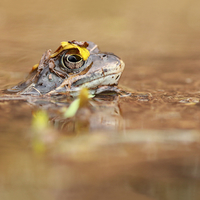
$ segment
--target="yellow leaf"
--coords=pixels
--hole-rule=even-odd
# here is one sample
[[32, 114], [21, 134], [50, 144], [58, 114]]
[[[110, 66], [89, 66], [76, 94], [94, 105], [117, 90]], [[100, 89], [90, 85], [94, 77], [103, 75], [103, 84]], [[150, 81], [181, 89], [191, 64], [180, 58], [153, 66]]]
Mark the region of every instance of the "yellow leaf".
[[79, 52], [81, 57], [84, 59], [82, 60], [87, 60], [90, 55], [90, 53], [87, 48], [78, 46], [79, 45], [67, 42], [61, 42], [61, 46], [56, 52], [51, 55], [51, 57], [55, 57], [56, 56], [63, 51], [69, 49], [78, 49]]
[[35, 64], [32, 68], [32, 71], [36, 70], [38, 68], [39, 64]]
[[79, 95], [80, 103], [80, 105], [78, 106], [82, 107], [86, 106], [89, 100], [89, 92], [87, 88], [82, 88]]
[[49, 127], [49, 119], [48, 115], [45, 111], [41, 110], [40, 110], [33, 113], [32, 126], [32, 145], [34, 152], [38, 153], [42, 153], [46, 151], [46, 146], [44, 140], [45, 137], [49, 137], [47, 135], [48, 132], [47, 131]]
[[46, 149], [44, 142], [43, 142], [37, 138], [34, 138], [32, 142], [33, 149], [35, 153], [43, 153], [47, 150]]
[[32, 126], [33, 130], [37, 131], [37, 132], [45, 130], [49, 125], [49, 120], [48, 116], [46, 112], [42, 110], [37, 111], [36, 113], [34, 113], [32, 122]]

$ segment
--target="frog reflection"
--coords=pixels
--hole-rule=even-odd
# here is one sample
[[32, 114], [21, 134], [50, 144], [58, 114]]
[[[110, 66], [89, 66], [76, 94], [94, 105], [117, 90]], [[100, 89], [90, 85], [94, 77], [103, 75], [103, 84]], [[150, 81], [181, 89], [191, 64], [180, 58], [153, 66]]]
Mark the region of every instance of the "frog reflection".
[[87, 87], [90, 91], [91, 94], [96, 94], [107, 91], [118, 91], [117, 85], [125, 66], [123, 61], [119, 58], [113, 54], [109, 53], [101, 53], [98, 48], [97, 45], [92, 42], [78, 42], [74, 40], [67, 42], [62, 42], [60, 47], [52, 54], [51, 50], [47, 50], [43, 55], [39, 63], [33, 67], [29, 75], [24, 82], [21, 83], [8, 90], [8, 92], [14, 92], [19, 94], [32, 95], [51, 95], [64, 94], [77, 95], [81, 87]]
[[49, 123], [54, 126], [58, 130], [67, 134], [75, 134], [81, 132], [87, 133], [94, 132], [100, 130], [100, 132], [104, 131], [109, 132], [115, 132], [123, 128], [123, 120], [119, 106], [119, 98], [118, 94], [108, 95], [102, 93], [91, 99], [88, 99], [88, 103], [83, 106], [78, 108], [78, 109], [74, 115], [70, 117], [65, 117], [65, 112], [68, 110], [69, 106], [74, 100], [72, 101], [64, 95], [57, 97], [52, 97], [50, 102], [48, 98], [40, 97], [34, 97], [26, 99], [28, 104], [32, 105], [33, 111], [33, 116], [35, 116], [35, 111], [42, 110], [48, 113]]
[[89, 105], [87, 107], [81, 108], [76, 113], [75, 117], [69, 118], [65, 118], [61, 116], [58, 115], [51, 118], [51, 122], [54, 126], [61, 130], [70, 133], [68, 132], [74, 133], [83, 132], [87, 133], [92, 131], [93, 132], [100, 130], [101, 131], [111, 132], [115, 132], [120, 130], [123, 128], [124, 122], [120, 111], [118, 99], [117, 95], [108, 96], [108, 95], [103, 96], [99, 95], [98, 96], [94, 98], [89, 101]]

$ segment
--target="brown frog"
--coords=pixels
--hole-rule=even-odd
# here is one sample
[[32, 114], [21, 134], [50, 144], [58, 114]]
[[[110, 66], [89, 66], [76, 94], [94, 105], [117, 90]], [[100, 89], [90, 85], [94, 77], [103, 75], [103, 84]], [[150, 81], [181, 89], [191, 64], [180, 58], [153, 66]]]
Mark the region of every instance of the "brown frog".
[[53, 53], [51, 53], [51, 50], [47, 50], [43, 55], [38, 65], [34, 65], [30, 73], [24, 82], [22, 82], [10, 89], [8, 89], [8, 92], [16, 93], [22, 95], [46, 95], [69, 94], [72, 96], [76, 96], [79, 92], [82, 87], [88, 88], [91, 94], [98, 94], [102, 92], [109, 91], [118, 91], [117, 85], [125, 66], [124, 62], [120, 58], [115, 55], [111, 53], [101, 53], [97, 45], [92, 42], [79, 42], [74, 40], [67, 42], [61, 42], [61, 46]]

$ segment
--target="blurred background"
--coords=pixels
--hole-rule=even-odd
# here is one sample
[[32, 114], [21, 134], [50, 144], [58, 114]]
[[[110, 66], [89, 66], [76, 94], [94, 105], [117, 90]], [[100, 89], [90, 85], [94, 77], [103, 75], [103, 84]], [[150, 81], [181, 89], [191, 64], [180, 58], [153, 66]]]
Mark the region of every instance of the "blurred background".
[[[144, 77], [143, 84], [151, 85], [155, 88], [157, 84], [153, 84], [155, 78], [161, 77], [159, 81], [165, 81], [163, 88], [172, 81], [177, 82], [177, 76], [181, 77], [179, 81], [192, 80], [180, 73], [179, 67], [185, 64], [186, 60], [192, 60], [192, 64], [185, 66], [185, 71], [194, 73], [192, 68], [196, 63], [199, 57], [200, 45], [200, 39], [199, 35], [200, 29], [200, 16], [199, 12], [200, 4], [198, 1], [181, 0], [171, 1], [165, 1], [153, 0], [151, 3], [145, 0], [123, 1], [88, 1], [75, 0], [73, 1], [64, 1], [60, 0], [51, 2], [43, 0], [39, 1], [24, 1], [2, 0], [0, 3], [0, 40], [1, 44], [0, 49], [0, 66], [1, 74], [6, 74], [7, 71], [18, 72], [15, 76], [16, 82], [26, 75], [20, 73], [27, 73], [31, 66], [37, 63], [43, 53], [47, 49], [56, 50], [61, 41], [75, 40], [92, 41], [98, 44], [102, 51], [113, 52], [124, 60], [126, 64], [126, 68], [121, 83], [137, 90], [143, 89], [141, 85], [137, 81]], [[177, 67], [179, 73], [169, 79], [169, 71], [175, 71]], [[5, 81], [8, 83], [13, 82], [13, 77]], [[172, 66], [176, 60], [180, 64]], [[168, 72], [167, 76], [164, 76], [162, 72]], [[148, 78], [154, 76], [148, 81], [144, 78]], [[1, 85], [5, 83], [2, 78]]]
[[[92, 41], [99, 45], [102, 51], [111, 52], [119, 56], [125, 62], [126, 66], [120, 81], [120, 85], [135, 93], [131, 98], [122, 98], [113, 104], [114, 110], [119, 115], [111, 119], [108, 113], [105, 123], [115, 125], [109, 129], [104, 126], [101, 117], [96, 116], [90, 119], [90, 129], [85, 136], [76, 135], [69, 139], [63, 131], [55, 130], [47, 130], [56, 142], [50, 145], [47, 152], [39, 154], [32, 149], [31, 131], [32, 123], [32, 106], [20, 101], [0, 102], [0, 199], [8, 200], [13, 199], [53, 199], [116, 199], [127, 199], [150, 200], [155, 199], [168, 200], [178, 200], [199, 199], [200, 174], [199, 151], [200, 108], [199, 104], [200, 92], [200, 83], [199, 79], [200, 63], [200, 1], [196, 0], [122, 0], [97, 1], [87, 0], [59, 0], [55, 1], [39, 0], [0, 0], [0, 90], [13, 85], [24, 79], [34, 64], [38, 63], [43, 53], [48, 49], [56, 50], [62, 41], [76, 40], [81, 41]], [[106, 102], [107, 107], [110, 102]]]
[[54, 51], [62, 41], [75, 39], [78, 40], [88, 40], [97, 43], [103, 51], [111, 51], [124, 58], [129, 62], [138, 59], [146, 59], [150, 57], [163, 58], [168, 58], [180, 57], [184, 59], [190, 57], [199, 57], [199, 46], [200, 41], [199, 37], [200, 27], [199, 21], [200, 17], [199, 11], [200, 5], [199, 1], [180, 0], [172, 1], [165, 1], [154, 0], [150, 2], [145, 0], [123, 1], [88, 1], [75, 0], [73, 1], [64, 1], [60, 0], [51, 2], [43, 0], [39, 1], [24, 1], [2, 0], [0, 3], [0, 9], [1, 55], [0, 59], [1, 63], [9, 60], [16, 66], [12, 68], [20, 71], [29, 66], [32, 62], [35, 63], [40, 57], [44, 50], [50, 48]]

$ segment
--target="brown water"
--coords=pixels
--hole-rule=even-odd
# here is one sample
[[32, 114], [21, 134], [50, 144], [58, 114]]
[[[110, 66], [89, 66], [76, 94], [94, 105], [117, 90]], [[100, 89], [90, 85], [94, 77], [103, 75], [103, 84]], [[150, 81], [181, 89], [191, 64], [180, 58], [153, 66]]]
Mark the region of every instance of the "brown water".
[[138, 0], [110, 1], [83, 1], [79, 0], [69, 1], [27, 1], [21, 0], [15, 1], [7, 0], [0, 3], [0, 90], [15, 84], [24, 78], [33, 65], [38, 62], [44, 51], [50, 48], [54, 50], [58, 47], [61, 41], [70, 40], [89, 40], [98, 44], [102, 50], [112, 52], [121, 57], [127, 65], [120, 81], [122, 86], [133, 92], [130, 97], [107, 99], [97, 98], [91, 101], [89, 109], [82, 110], [74, 119], [68, 120], [62, 118], [59, 105], [54, 102], [47, 104], [42, 100], [36, 104], [47, 110], [52, 127], [47, 128], [43, 136], [36, 141], [45, 149], [38, 149], [33, 138], [32, 118], [37, 107], [34, 100], [25, 101], [21, 100], [0, 102], [0, 198], [5, 200], [16, 199], [24, 200], [29, 199], [88, 199], [127, 199], [148, 200], [152, 199], [171, 200], [175, 199], [191, 200], [200, 198], [200, 131], [200, 83], [199, 79], [200, 63], [200, 4], [198, 0], [157, 1]]

